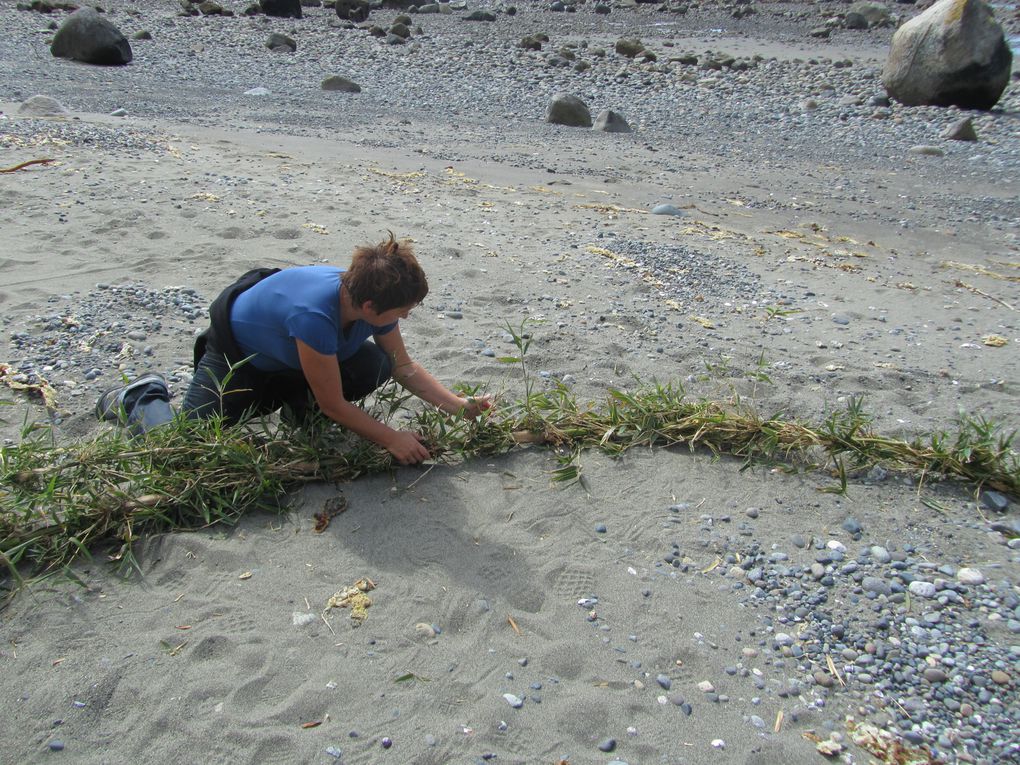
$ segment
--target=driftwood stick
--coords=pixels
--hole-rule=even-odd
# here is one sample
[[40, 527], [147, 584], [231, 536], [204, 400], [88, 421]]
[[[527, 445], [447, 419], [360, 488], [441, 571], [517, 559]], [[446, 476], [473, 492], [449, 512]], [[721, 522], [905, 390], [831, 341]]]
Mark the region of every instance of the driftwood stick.
[[40, 159], [35, 159], [26, 161], [12, 167], [0, 169], [0, 173], [12, 173], [26, 168], [33, 165], [42, 164], [46, 164], [54, 162], [55, 160], [51, 158], [44, 158]]

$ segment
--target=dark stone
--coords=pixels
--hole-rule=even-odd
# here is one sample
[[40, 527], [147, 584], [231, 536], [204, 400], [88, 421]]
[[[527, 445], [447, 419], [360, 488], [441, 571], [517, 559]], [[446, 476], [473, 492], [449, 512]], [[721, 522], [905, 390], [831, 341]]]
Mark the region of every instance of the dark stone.
[[[981, 500], [983, 505], [988, 508], [997, 512], [1005, 512], [1009, 506], [1009, 501], [1007, 497], [999, 492], [991, 490], [986, 490], [981, 493]], [[961, 138], [958, 140], [977, 140], [976, 133], [973, 138]], [[973, 132], [973, 126], [970, 131]]]
[[550, 123], [578, 127], [592, 127], [592, 121], [588, 107], [577, 97], [566, 94], [557, 94], [550, 102], [548, 109], [546, 121]]
[[497, 19], [494, 13], [482, 10], [477, 10], [462, 18], [465, 21], [472, 21], [493, 22]]
[[268, 16], [284, 18], [302, 18], [302, 8], [300, 0], [260, 0], [260, 6], [263, 13]]
[[856, 30], [865, 30], [869, 28], [869, 24], [865, 16], [861, 13], [852, 11], [847, 13], [844, 19], [844, 25], [847, 29]]
[[370, 10], [369, 3], [365, 0], [336, 0], [334, 9], [338, 18], [355, 22], [363, 22], [368, 18]]
[[274, 51], [280, 51], [295, 52], [297, 48], [297, 42], [288, 36], [281, 33], [271, 33], [266, 43], [266, 47]]
[[132, 61], [132, 52], [129, 43], [122, 33], [109, 21], [92, 8], [82, 8], [69, 16], [61, 26], [54, 37], [51, 49], [52, 56], [98, 65], [123, 65]]
[[615, 45], [615, 50], [618, 54], [633, 58], [644, 51], [644, 47], [640, 39], [632, 38], [620, 38]]

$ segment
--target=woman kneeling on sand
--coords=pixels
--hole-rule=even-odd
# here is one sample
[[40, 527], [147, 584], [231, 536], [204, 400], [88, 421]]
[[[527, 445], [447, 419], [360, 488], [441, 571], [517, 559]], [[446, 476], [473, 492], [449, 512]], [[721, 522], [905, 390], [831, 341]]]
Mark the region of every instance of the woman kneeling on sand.
[[[211, 326], [195, 343], [195, 374], [182, 403], [182, 412], [191, 419], [221, 415], [231, 424], [248, 415], [263, 415], [287, 406], [292, 416], [306, 415], [312, 398], [320, 411], [335, 422], [386, 449], [401, 464], [416, 464], [430, 456], [417, 433], [392, 429], [352, 403], [366, 396], [392, 378], [413, 394], [445, 411], [473, 418], [493, 405], [489, 396], [465, 398], [449, 390], [409, 357], [398, 324], [427, 296], [428, 282], [409, 245], [395, 240], [391, 232], [389, 240], [372, 247], [357, 247], [348, 270], [325, 265], [250, 271], [219, 295], [210, 308]], [[166, 381], [160, 374], [147, 374], [102, 394], [95, 410], [101, 419], [126, 424], [133, 433], [142, 433], [173, 418]]]

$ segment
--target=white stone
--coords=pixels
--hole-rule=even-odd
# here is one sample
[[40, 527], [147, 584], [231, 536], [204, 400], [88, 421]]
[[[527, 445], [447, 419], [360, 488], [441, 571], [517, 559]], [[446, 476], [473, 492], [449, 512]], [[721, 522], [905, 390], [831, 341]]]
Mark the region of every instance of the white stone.
[[926, 598], [934, 598], [936, 594], [937, 590], [936, 586], [932, 583], [918, 580], [910, 583], [908, 587], [910, 593], [916, 596]]
[[523, 705], [523, 700], [513, 694], [506, 693], [502, 696], [512, 708], [521, 708]]
[[985, 582], [985, 577], [979, 569], [965, 567], [958, 570], [957, 575], [957, 580], [963, 584], [972, 585], [979, 585]]

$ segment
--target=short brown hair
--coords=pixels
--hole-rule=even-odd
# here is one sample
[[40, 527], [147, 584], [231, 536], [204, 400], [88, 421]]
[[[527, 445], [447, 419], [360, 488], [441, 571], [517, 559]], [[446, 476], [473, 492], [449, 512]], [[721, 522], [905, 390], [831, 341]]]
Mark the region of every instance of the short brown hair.
[[373, 246], [359, 246], [355, 249], [351, 265], [342, 277], [343, 283], [355, 305], [360, 306], [368, 301], [372, 301], [375, 311], [381, 313], [392, 309], [416, 305], [422, 302], [428, 293], [428, 283], [424, 272], [414, 255], [410, 243], [397, 241], [391, 231], [388, 239]]

